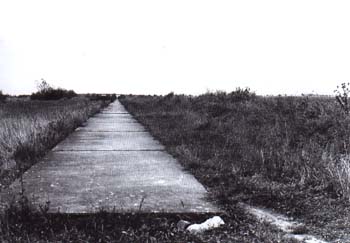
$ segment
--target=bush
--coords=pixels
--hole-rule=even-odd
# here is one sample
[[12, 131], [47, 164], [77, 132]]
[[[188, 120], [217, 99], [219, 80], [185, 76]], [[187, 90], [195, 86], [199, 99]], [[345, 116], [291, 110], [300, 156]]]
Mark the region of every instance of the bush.
[[241, 89], [243, 88], [237, 88], [237, 89], [229, 94], [230, 97], [233, 102], [237, 102], [246, 101], [250, 100], [256, 97], [256, 95], [253, 91], [252, 93], [249, 88]]
[[60, 88], [54, 88], [43, 79], [42, 78], [41, 83], [38, 84], [38, 90], [36, 93], [32, 93], [32, 94], [30, 98], [33, 100], [57, 100], [63, 98], [72, 98], [78, 95], [72, 90], [68, 90]]
[[164, 99], [167, 99], [165, 100], [170, 99], [174, 97], [174, 92], [171, 92], [164, 96]]
[[3, 93], [0, 89], [0, 102], [4, 102], [6, 100], [7, 96], [8, 95], [3, 94]]

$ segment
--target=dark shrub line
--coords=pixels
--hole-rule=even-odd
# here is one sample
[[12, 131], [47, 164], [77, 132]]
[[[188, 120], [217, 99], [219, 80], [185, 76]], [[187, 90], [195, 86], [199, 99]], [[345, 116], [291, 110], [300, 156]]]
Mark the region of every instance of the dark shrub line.
[[38, 90], [37, 92], [31, 94], [30, 98], [33, 100], [56, 100], [64, 98], [68, 98], [69, 99], [74, 97], [78, 95], [72, 90], [68, 90], [61, 88], [53, 88], [46, 80], [42, 79], [41, 78], [41, 82], [39, 82], [37, 86]]

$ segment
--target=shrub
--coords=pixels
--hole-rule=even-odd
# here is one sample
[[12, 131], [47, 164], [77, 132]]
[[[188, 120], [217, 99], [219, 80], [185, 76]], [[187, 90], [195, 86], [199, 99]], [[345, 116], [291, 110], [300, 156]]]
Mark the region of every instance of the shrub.
[[36, 93], [32, 93], [31, 98], [33, 100], [57, 100], [63, 98], [72, 98], [78, 95], [72, 90], [68, 90], [60, 88], [54, 88], [43, 79], [42, 79], [40, 83], [38, 85], [38, 90]]
[[7, 96], [8, 95], [3, 94], [3, 93], [0, 89], [0, 102], [4, 102], [6, 100]]
[[237, 89], [229, 94], [230, 97], [233, 102], [247, 101], [252, 99], [256, 97], [256, 95], [253, 91], [252, 93], [249, 88], [247, 88], [243, 89], [238, 87]]
[[164, 96], [164, 99], [170, 99], [174, 97], [174, 92], [172, 92], [168, 93], [168, 94]]

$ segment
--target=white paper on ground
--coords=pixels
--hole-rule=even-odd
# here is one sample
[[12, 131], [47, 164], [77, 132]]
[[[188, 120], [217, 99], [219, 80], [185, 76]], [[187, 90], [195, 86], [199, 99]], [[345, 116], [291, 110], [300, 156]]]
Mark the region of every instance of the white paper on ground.
[[192, 233], [200, 233], [205, 231], [208, 230], [220, 227], [220, 226], [225, 224], [223, 220], [219, 216], [215, 216], [211, 218], [200, 224], [193, 224], [187, 227], [187, 230], [191, 232]]

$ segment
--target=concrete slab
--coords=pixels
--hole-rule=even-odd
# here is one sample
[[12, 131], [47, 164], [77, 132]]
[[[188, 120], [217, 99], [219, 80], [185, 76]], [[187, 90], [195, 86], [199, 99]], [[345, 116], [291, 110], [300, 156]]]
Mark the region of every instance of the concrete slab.
[[[142, 211], [161, 212], [209, 212], [215, 209], [212, 204], [205, 200], [206, 191], [202, 185], [189, 174], [183, 170], [176, 160], [164, 151], [138, 152], [115, 151], [111, 152], [100, 151], [96, 152], [52, 152], [41, 162], [35, 165], [23, 175], [25, 192], [28, 197], [33, 199], [35, 205], [45, 204], [49, 199], [51, 212], [59, 211], [63, 213], [81, 213], [94, 212], [103, 208], [109, 210], [115, 209], [119, 211], [138, 211], [143, 197]], [[20, 191], [20, 182], [17, 181], [11, 185], [11, 190]]]
[[138, 121], [133, 118], [129, 117], [123, 117], [107, 118], [103, 118], [93, 117], [88, 120], [88, 121], [85, 125], [93, 124], [98, 123], [130, 123], [134, 123]]
[[136, 132], [145, 131], [144, 127], [139, 124], [140, 123], [132, 122], [122, 122], [124, 123], [118, 122], [110, 123], [92, 122], [90, 125], [89, 121], [84, 127], [81, 127], [77, 130], [80, 131], [101, 132], [107, 131], [112, 132], [124, 132], [122, 131]]
[[53, 151], [95, 151], [100, 150], [104, 151], [109, 150], [148, 150], [164, 150], [164, 147], [147, 132], [86, 132], [86, 130], [81, 130], [72, 134], [65, 140], [56, 146]]
[[111, 105], [102, 110], [102, 113], [127, 113], [128, 115], [128, 112], [120, 102], [117, 101], [112, 104], [114, 105]]
[[130, 118], [134, 117], [129, 113], [117, 113], [107, 112], [101, 111], [103, 112], [100, 112], [94, 115], [96, 116], [93, 117], [97, 117], [97, 116], [110, 118], [121, 117], [121, 118], [124, 117], [132, 117]]
[[95, 119], [98, 118], [106, 119], [107, 121], [109, 120], [111, 121], [117, 119], [124, 119], [128, 118], [130, 119], [134, 119], [130, 114], [122, 113], [97, 113], [94, 117]]
[[[143, 127], [134, 121], [125, 123], [119, 122], [120, 116], [124, 116], [130, 121], [130, 114], [106, 114], [102, 113], [89, 120], [86, 126], [77, 130], [66, 139], [55, 147], [43, 160], [29, 169], [23, 176], [25, 195], [30, 199], [34, 205], [43, 205], [50, 200], [50, 212], [75, 213], [92, 213], [102, 209], [117, 212], [161, 212], [178, 213], [195, 212], [199, 213], [218, 212], [218, 208], [206, 199], [207, 193], [205, 189], [193, 176], [186, 172], [174, 158], [164, 151], [164, 147], [147, 132], [138, 131]], [[15, 194], [21, 191], [21, 183], [17, 179], [6, 192], [2, 192], [0, 199], [1, 206]], [[123, 111], [123, 107], [116, 101], [107, 110], [111, 112]], [[111, 130], [124, 130], [126, 131], [103, 132], [101, 128]]]

